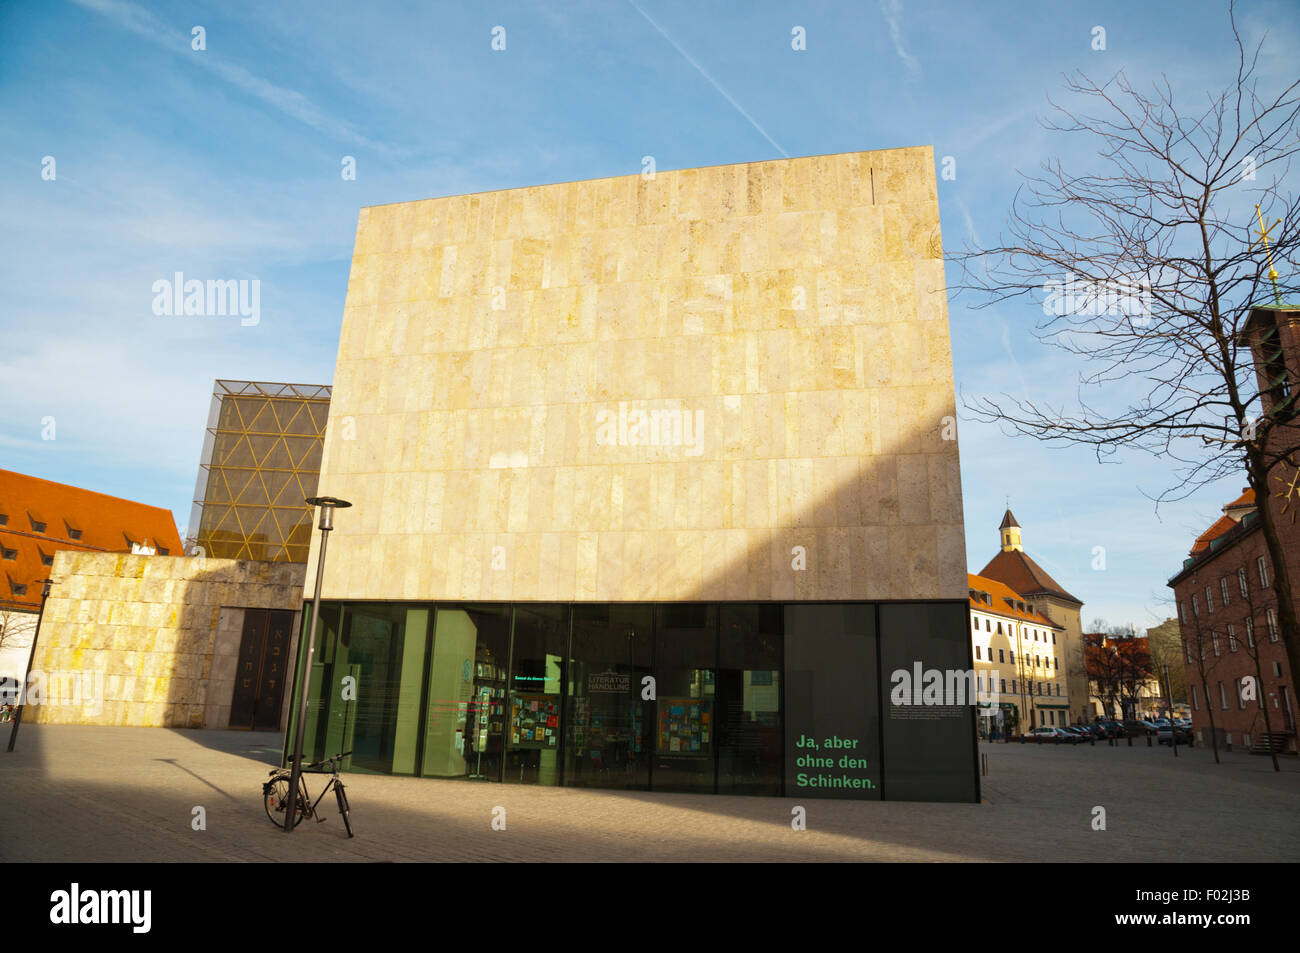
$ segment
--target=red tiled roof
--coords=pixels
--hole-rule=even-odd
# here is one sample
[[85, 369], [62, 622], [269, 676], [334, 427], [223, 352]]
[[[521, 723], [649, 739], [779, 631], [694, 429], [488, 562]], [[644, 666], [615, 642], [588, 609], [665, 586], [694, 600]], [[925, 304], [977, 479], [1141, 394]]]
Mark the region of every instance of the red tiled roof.
[[[40, 608], [41, 582], [50, 576], [51, 569], [42, 558], [51, 558], [59, 550], [130, 552], [132, 543], [143, 543], [156, 550], [180, 555], [182, 546], [174, 520], [169, 510], [0, 469], [0, 517], [6, 517], [0, 531], [0, 606], [34, 610]], [[26, 585], [26, 593], [18, 594], [13, 587]], [[72, 538], [80, 530], [80, 540]]]
[[1216, 520], [1205, 532], [1198, 536], [1189, 553], [1194, 556], [1208, 549], [1211, 541], [1223, 535], [1238, 525], [1238, 521], [1234, 520], [1230, 517], [1225, 515]]
[[1003, 583], [1018, 593], [1034, 596], [1043, 593], [1063, 598], [1082, 605], [1081, 601], [1069, 593], [1036, 563], [1021, 550], [999, 552], [981, 571], [980, 575], [991, 578]]
[[[1041, 612], [1031, 612], [1020, 610], [1015, 603], [1032, 604], [1032, 600], [1025, 597], [995, 579], [968, 573], [968, 596], [971, 608], [988, 613], [1012, 617], [1038, 625], [1056, 628], [1061, 628]], [[992, 601], [991, 605], [977, 600], [973, 592], [988, 592]]]
[[1249, 488], [1243, 488], [1243, 493], [1235, 500], [1227, 505], [1224, 510], [1247, 506], [1251, 506], [1255, 505], [1255, 493], [1253, 489]]

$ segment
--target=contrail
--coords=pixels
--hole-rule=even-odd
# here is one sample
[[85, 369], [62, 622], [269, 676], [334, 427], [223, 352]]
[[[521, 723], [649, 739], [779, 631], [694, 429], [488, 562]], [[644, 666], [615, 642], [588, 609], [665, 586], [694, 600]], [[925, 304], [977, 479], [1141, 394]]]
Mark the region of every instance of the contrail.
[[698, 63], [655, 21], [633, 0], [628, 0], [629, 4], [659, 32], [715, 89], [785, 158], [791, 157], [726, 90]]

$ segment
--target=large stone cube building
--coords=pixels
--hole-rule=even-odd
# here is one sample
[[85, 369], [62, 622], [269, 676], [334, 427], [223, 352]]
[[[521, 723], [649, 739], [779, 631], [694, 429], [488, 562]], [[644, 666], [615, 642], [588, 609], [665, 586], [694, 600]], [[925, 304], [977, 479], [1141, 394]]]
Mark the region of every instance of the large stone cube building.
[[[840, 796], [973, 798], [972, 712], [959, 706], [907, 717], [887, 704], [889, 672], [971, 668], [960, 482], [949, 335], [933, 156], [926, 147], [703, 168], [416, 201], [361, 210], [321, 469], [320, 492], [353, 502], [337, 516], [324, 571], [325, 627], [313, 660], [308, 750], [353, 750], [352, 769], [549, 783]], [[805, 739], [841, 739], [855, 756], [810, 757]]]

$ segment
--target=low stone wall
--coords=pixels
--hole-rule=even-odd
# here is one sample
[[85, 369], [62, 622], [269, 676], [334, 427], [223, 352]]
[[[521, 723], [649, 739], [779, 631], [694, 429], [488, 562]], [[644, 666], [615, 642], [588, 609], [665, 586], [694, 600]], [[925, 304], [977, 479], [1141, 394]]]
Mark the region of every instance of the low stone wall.
[[[304, 565], [178, 556], [148, 556], [61, 551], [56, 554], [51, 574], [56, 583], [46, 604], [33, 671], [44, 673], [46, 698], [28, 708], [24, 717], [38, 722], [200, 728], [227, 728], [245, 609], [300, 609], [305, 571]], [[82, 698], [68, 692], [78, 679]]]

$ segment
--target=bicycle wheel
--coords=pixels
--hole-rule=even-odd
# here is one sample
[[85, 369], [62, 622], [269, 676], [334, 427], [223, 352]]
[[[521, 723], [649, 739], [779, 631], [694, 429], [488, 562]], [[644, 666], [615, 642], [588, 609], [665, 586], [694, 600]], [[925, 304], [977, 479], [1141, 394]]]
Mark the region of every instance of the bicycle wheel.
[[343, 820], [349, 838], [354, 836], [350, 821], [349, 806], [342, 783], [336, 783], [335, 788], [336, 798], [339, 810]]
[[[285, 828], [287, 817], [288, 797], [290, 790], [290, 779], [287, 775], [273, 779], [265, 784], [263, 788], [264, 798], [264, 806], [269, 819], [278, 827]], [[300, 823], [305, 815], [305, 807], [300, 790], [300, 796], [295, 811], [296, 817], [293, 823], [294, 828]]]

